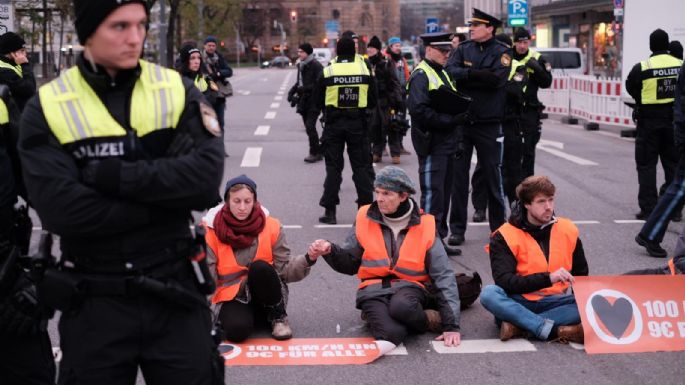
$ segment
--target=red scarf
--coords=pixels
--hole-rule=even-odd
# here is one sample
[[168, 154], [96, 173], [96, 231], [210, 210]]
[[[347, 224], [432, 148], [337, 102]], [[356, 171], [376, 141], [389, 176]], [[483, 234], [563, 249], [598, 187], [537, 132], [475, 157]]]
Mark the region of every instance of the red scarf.
[[220, 240], [235, 249], [240, 249], [250, 246], [265, 227], [266, 217], [259, 202], [255, 201], [252, 212], [247, 219], [241, 221], [235, 218], [231, 212], [227, 202], [215, 216], [213, 224], [215, 233]]

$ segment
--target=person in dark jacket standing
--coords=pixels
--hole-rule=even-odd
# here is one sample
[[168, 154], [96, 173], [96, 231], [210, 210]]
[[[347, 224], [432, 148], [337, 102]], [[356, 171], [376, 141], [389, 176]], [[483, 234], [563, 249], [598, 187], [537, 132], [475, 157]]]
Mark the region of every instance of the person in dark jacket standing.
[[538, 90], [549, 88], [552, 83], [551, 66], [540, 53], [529, 47], [531, 38], [529, 31], [524, 28], [518, 28], [514, 34], [514, 59], [518, 65], [526, 66], [527, 76], [527, 83], [524, 89], [523, 107], [520, 117], [520, 125], [523, 132], [524, 143], [522, 161], [522, 179], [534, 174], [535, 156], [536, 146], [541, 136], [541, 116], [544, 106], [538, 99]]
[[[461, 340], [460, 329], [460, 303], [458, 289], [451, 264], [436, 233], [435, 221], [432, 215], [420, 212], [417, 204], [410, 196], [416, 192], [415, 184], [400, 167], [388, 166], [378, 172], [374, 182], [376, 200], [369, 205], [362, 206], [358, 212], [354, 226], [342, 247], [321, 239], [311, 243], [307, 255], [315, 261], [320, 255], [335, 271], [345, 274], [358, 276], [360, 280], [355, 304], [362, 312], [362, 316], [368, 323], [374, 338], [399, 345], [411, 331], [422, 333], [428, 330], [441, 334], [435, 339], [443, 340], [446, 346], [458, 346]], [[438, 310], [426, 309], [428, 295], [427, 284], [434, 285]]]
[[683, 74], [685, 70], [685, 64], [679, 70], [674, 98], [673, 113], [673, 132], [675, 147], [679, 157], [679, 161], [675, 170], [673, 180], [658, 200], [657, 204], [635, 239], [639, 245], [645, 247], [650, 256], [663, 258], [667, 257], [667, 252], [660, 246], [672, 217], [678, 213], [685, 201], [685, 79]]
[[[465, 119], [465, 114], [459, 114], [451, 104], [442, 101], [447, 93], [441, 93], [446, 89], [456, 92], [451, 76], [443, 68], [449, 54], [451, 45], [449, 33], [421, 34], [426, 51], [426, 57], [412, 73], [409, 83], [408, 107], [412, 118], [411, 134], [413, 145], [419, 159], [419, 177], [421, 193], [421, 209], [435, 217], [437, 229], [441, 239], [448, 236], [447, 217], [453, 184], [452, 181], [461, 132]], [[449, 255], [459, 255], [462, 251], [450, 246], [445, 246]]]
[[44, 312], [39, 304], [31, 301], [36, 295], [35, 284], [18, 260], [20, 256], [28, 254], [31, 232], [31, 225], [26, 206], [20, 212], [14, 208], [19, 196], [28, 201], [22, 181], [17, 146], [21, 116], [19, 105], [24, 106], [27, 99], [35, 93], [35, 82], [26, 58], [23, 39], [11, 31], [0, 36], [0, 119], [0, 194], [0, 342], [0, 383], [42, 385], [54, 384], [56, 371], [47, 326], [48, 312]]
[[494, 38], [495, 30], [501, 25], [501, 21], [479, 10], [474, 8], [470, 22], [471, 39], [461, 43], [449, 58], [446, 67], [447, 72], [451, 74], [455, 81], [458, 89], [473, 98], [469, 111], [471, 121], [464, 126], [463, 143], [463, 156], [457, 161], [455, 175], [449, 224], [451, 234], [448, 240], [449, 245], [459, 245], [464, 242], [464, 234], [466, 230], [470, 163], [474, 146], [477, 152], [478, 161], [483, 168], [488, 194], [488, 215], [491, 232], [495, 230], [505, 221], [506, 210], [500, 170], [502, 157], [503, 141], [501, 122], [504, 114], [505, 96], [504, 87], [508, 78], [512, 59], [510, 49], [504, 44]]
[[[400, 37], [393, 36], [388, 39], [388, 44], [385, 53], [388, 60], [393, 68], [402, 89], [405, 90], [409, 79], [412, 68], [410, 66], [406, 58], [403, 57], [402, 52], [402, 45]], [[404, 132], [400, 141], [400, 152], [403, 156], [412, 154], [403, 147], [403, 137], [407, 134]], [[403, 101], [406, 100], [406, 94], [403, 94]], [[406, 109], [406, 106], [402, 106], [402, 110]]]
[[356, 54], [354, 41], [350, 38], [344, 37], [337, 42], [337, 55], [325, 69], [317, 84], [316, 93], [317, 107], [324, 112], [324, 127], [321, 140], [326, 168], [326, 177], [324, 183], [324, 189], [319, 205], [325, 208], [325, 214], [319, 218], [319, 223], [336, 224], [336, 208], [339, 203], [339, 192], [342, 181], [342, 172], [344, 164], [343, 154], [346, 146], [353, 174], [353, 179], [357, 193], [357, 203], [360, 207], [373, 201], [373, 183], [374, 173], [371, 160], [371, 151], [368, 137], [367, 110], [375, 108], [377, 91], [371, 72], [361, 55]]
[[[640, 210], [636, 215], [636, 219], [647, 219], [656, 206], [659, 195], [672, 183], [679, 156], [674, 144], [673, 135], [673, 104], [678, 71], [683, 62], [669, 54], [669, 37], [665, 31], [658, 29], [650, 34], [650, 49], [652, 53], [650, 58], [634, 65], [626, 80], [626, 89], [636, 102], [635, 111], [637, 130], [635, 144], [635, 159], [638, 177], [638, 203]], [[657, 190], [657, 165], [660, 158], [664, 171], [665, 181], [661, 188]]]
[[193, 82], [198, 89], [205, 97], [209, 104], [213, 104], [217, 96], [218, 88], [209, 75], [205, 73], [205, 69], [203, 68], [201, 51], [193, 45], [188, 44], [183, 46], [180, 50], [179, 55], [179, 65], [178, 70], [181, 75]]
[[221, 54], [217, 52], [217, 39], [213, 36], [209, 36], [204, 40], [203, 63], [207, 67], [207, 72], [219, 88], [218, 95], [213, 105], [222, 131], [224, 131], [225, 123], [226, 96], [227, 97], [232, 95], [232, 88], [229, 94], [228, 79], [233, 75], [233, 71]]
[[314, 163], [323, 159], [319, 141], [319, 137], [316, 126], [320, 112], [313, 94], [316, 85], [322, 75], [323, 67], [315, 58], [312, 54], [314, 48], [308, 43], [304, 43], [298, 47], [298, 56], [299, 58], [297, 80], [288, 93], [288, 99], [292, 104], [296, 97], [296, 112], [302, 116], [309, 142], [309, 155], [303, 159], [308, 163]]
[[525, 179], [516, 189], [519, 200], [512, 211], [509, 222], [504, 224], [491, 235], [489, 250], [494, 285], [485, 286], [481, 294], [481, 304], [494, 315], [497, 322], [501, 323], [500, 337], [502, 341], [524, 336], [528, 333], [541, 340], [558, 339], [563, 342], [583, 343], [583, 331], [577, 304], [573, 294], [566, 292], [576, 276], [587, 276], [589, 271], [582, 244], [578, 235], [578, 230], [571, 220], [554, 216], [555, 186], [546, 176], [532, 176]]
[[404, 91], [395, 75], [394, 68], [381, 52], [382, 44], [379, 38], [373, 35], [367, 46], [367, 53], [378, 88], [378, 99], [376, 108], [374, 108], [370, 119], [373, 161], [375, 163], [381, 162], [384, 149], [388, 145], [393, 164], [400, 164], [402, 134], [390, 126], [391, 116], [400, 114], [404, 108]]
[[75, 28], [85, 52], [77, 58], [77, 65], [43, 87], [27, 105], [22, 121], [19, 149], [29, 196], [45, 229], [60, 236], [61, 257], [57, 268], [48, 270], [41, 284], [45, 304], [63, 311], [59, 323], [61, 351], [59, 384], [86, 383], [134, 384], [139, 367], [148, 384], [189, 383], [206, 385], [223, 383], [224, 366], [213, 338], [211, 313], [205, 296], [213, 291], [210, 277], [198, 277], [189, 258], [199, 255], [189, 229], [190, 210], [204, 210], [219, 202], [218, 188], [223, 174], [223, 153], [220, 128], [213, 111], [193, 84], [175, 72], [140, 59], [147, 28], [149, 11], [145, 1], [74, 0]]

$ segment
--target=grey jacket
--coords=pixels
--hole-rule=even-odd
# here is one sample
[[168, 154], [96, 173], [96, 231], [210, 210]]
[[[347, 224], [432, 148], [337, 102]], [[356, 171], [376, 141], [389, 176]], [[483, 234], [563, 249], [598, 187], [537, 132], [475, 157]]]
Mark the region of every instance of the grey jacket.
[[[432, 248], [425, 254], [425, 265], [435, 289], [434, 293], [442, 321], [444, 331], [459, 331], [460, 311], [460, 303], [456, 281], [455, 274], [437, 232]], [[336, 271], [345, 274], [352, 275], [357, 274], [360, 267], [364, 251], [356, 237], [355, 224], [348, 235], [342, 247], [332, 243], [331, 252], [327, 255], [323, 256], [325, 261]], [[369, 219], [380, 224], [387, 250], [392, 250], [391, 255], [392, 267], [396, 263], [399, 256], [399, 251], [409, 228], [420, 224], [420, 214], [418, 204], [414, 203], [414, 208], [408, 226], [398, 234], [396, 242], [391, 229], [384, 223], [376, 202], [374, 202], [369, 209], [367, 215]], [[363, 301], [370, 299], [393, 294], [401, 287], [416, 286], [411, 282], [399, 281], [386, 288], [373, 285], [357, 291], [356, 305], [358, 309]]]

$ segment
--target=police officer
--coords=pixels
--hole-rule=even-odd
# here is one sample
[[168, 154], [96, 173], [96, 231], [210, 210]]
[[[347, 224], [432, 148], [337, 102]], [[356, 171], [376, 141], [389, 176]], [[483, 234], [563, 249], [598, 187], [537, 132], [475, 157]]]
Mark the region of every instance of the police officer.
[[[437, 229], [441, 239], [447, 237], [448, 233], [447, 221], [454, 170], [461, 128], [464, 122], [464, 114], [459, 115], [453, 106], [445, 106], [450, 108], [441, 108], [439, 91], [444, 87], [456, 93], [456, 89], [450, 76], [443, 68], [451, 49], [451, 34], [441, 32], [421, 35], [426, 52], [426, 57], [412, 73], [408, 86], [408, 106], [412, 119], [411, 135], [414, 148], [419, 158], [419, 177], [421, 193], [420, 205], [423, 210], [435, 217]], [[448, 254], [457, 255], [461, 253], [458, 248], [446, 247]]]
[[467, 221], [469, 171], [472, 152], [476, 147], [478, 162], [482, 165], [485, 176], [488, 194], [488, 213], [490, 228], [493, 232], [505, 221], [505, 209], [500, 168], [502, 156], [502, 133], [501, 122], [504, 112], [505, 94], [504, 87], [509, 74], [512, 59], [508, 47], [494, 38], [495, 29], [501, 25], [501, 21], [475, 8], [469, 21], [470, 27], [471, 39], [461, 43], [449, 58], [446, 69], [455, 79], [457, 88], [473, 98], [469, 111], [471, 121], [465, 125], [463, 139], [463, 156], [457, 161], [454, 182], [454, 189], [451, 200], [452, 206], [449, 222], [451, 234], [448, 240], [448, 244], [455, 245], [463, 244]]
[[674, 145], [673, 128], [673, 106], [677, 75], [683, 61], [669, 55], [669, 38], [667, 33], [659, 28], [650, 34], [650, 49], [653, 53], [648, 59], [636, 64], [631, 70], [626, 80], [626, 89], [636, 102], [637, 132], [635, 143], [635, 158], [638, 176], [638, 202], [640, 210], [636, 215], [636, 219], [647, 219], [657, 203], [658, 197], [656, 168], [660, 158], [664, 170], [665, 180], [661, 193], [672, 181], [679, 156]]
[[202, 210], [216, 204], [223, 168], [221, 132], [214, 112], [191, 81], [185, 80], [176, 72], [139, 59], [145, 39], [149, 13], [144, 0], [74, 0], [75, 28], [84, 51], [75, 65], [57, 79], [41, 87], [38, 96], [28, 103], [21, 129], [19, 149], [29, 194], [44, 228], [60, 236], [61, 255], [59, 270], [49, 269], [40, 285], [45, 302], [62, 310], [59, 326], [62, 356], [59, 384], [86, 383], [134, 384], [139, 367], [148, 384], [186, 383], [209, 384], [223, 383], [224, 367], [211, 334], [211, 314], [204, 295], [213, 287], [203, 290], [190, 262], [192, 243], [188, 220], [191, 210]]
[[[531, 36], [528, 30], [519, 27], [514, 34], [514, 59], [520, 65], [524, 65], [528, 74], [524, 94], [524, 103], [520, 118], [521, 127], [524, 135], [524, 147], [522, 161], [522, 180], [534, 174], [535, 154], [536, 146], [540, 139], [541, 133], [541, 115], [544, 105], [538, 100], [538, 89], [545, 89], [551, 87], [552, 81], [551, 66], [540, 53], [529, 47]], [[512, 185], [518, 185], [518, 181]]]
[[324, 127], [321, 139], [326, 171], [323, 193], [319, 203], [326, 211], [319, 219], [319, 223], [336, 224], [336, 207], [339, 203], [339, 194], [344, 163], [343, 153], [346, 145], [353, 174], [353, 179], [357, 193], [357, 202], [359, 206], [370, 204], [373, 200], [373, 183], [374, 173], [371, 160], [371, 151], [368, 137], [366, 111], [376, 107], [376, 88], [369, 69], [361, 56], [356, 54], [354, 41], [348, 37], [341, 37], [336, 46], [337, 55], [325, 69], [317, 85], [317, 91], [319, 107], [324, 113]]
[[16, 143], [21, 116], [18, 103], [25, 103], [25, 97], [35, 93], [35, 82], [29, 68], [23, 39], [10, 31], [0, 37], [0, 109], [0, 202], [0, 342], [0, 384], [54, 384], [55, 376], [55, 368], [50, 339], [46, 329], [48, 317], [36, 303], [36, 286], [19, 263], [20, 255], [28, 252], [31, 228], [26, 209], [15, 211], [14, 206], [20, 193], [26, 201], [20, 177], [20, 168], [16, 151]]

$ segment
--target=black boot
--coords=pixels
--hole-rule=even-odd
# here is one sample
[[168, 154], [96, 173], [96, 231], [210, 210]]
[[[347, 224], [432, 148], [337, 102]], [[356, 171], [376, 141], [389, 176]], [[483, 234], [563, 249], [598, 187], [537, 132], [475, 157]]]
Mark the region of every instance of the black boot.
[[329, 224], [337, 224], [336, 215], [336, 208], [334, 207], [332, 208], [327, 208], [325, 209], [325, 213], [323, 216], [319, 217], [319, 221], [320, 223]]

